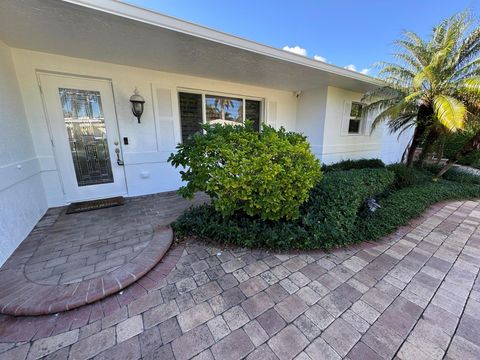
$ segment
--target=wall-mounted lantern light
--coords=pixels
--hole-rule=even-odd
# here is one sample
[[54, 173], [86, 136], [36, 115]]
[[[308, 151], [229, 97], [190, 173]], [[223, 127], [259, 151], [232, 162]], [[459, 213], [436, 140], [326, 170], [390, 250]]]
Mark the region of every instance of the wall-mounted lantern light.
[[137, 118], [138, 122], [139, 124], [140, 122], [141, 116], [143, 113], [145, 100], [144, 99], [139, 93], [138, 89], [136, 88], [135, 87], [134, 94], [130, 97], [130, 101], [132, 105], [132, 111], [133, 115]]

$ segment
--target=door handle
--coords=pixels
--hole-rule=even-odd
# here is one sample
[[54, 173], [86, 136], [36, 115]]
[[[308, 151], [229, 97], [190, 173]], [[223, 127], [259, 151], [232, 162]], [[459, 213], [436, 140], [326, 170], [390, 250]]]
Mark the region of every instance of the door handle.
[[124, 166], [124, 162], [123, 161], [120, 157], [120, 150], [117, 146], [117, 148], [115, 148], [115, 152], [117, 157], [117, 164], [120, 166]]

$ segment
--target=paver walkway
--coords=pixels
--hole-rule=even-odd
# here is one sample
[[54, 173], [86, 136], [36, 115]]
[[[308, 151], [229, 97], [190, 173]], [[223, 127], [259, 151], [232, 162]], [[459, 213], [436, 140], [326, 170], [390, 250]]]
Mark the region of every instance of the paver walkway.
[[478, 276], [480, 264], [480, 200], [435, 205], [425, 215], [382, 241], [326, 253], [320, 251], [282, 254], [233, 248], [221, 249], [193, 241], [173, 248], [165, 261], [175, 267], [170, 272], [165, 269], [144, 276], [150, 281], [138, 282], [114, 297], [115, 306], [100, 302], [58, 315], [17, 318], [6, 316], [0, 318], [0, 359], [35, 359], [43, 357], [53, 359], [214, 359], [218, 360], [241, 359], [362, 359], [480, 359], [480, 280]]
[[[119, 291], [138, 280], [157, 264], [169, 248], [173, 239], [172, 231], [167, 225], [192, 204], [173, 192], [126, 199], [125, 205], [75, 214], [66, 215], [66, 207], [49, 209], [45, 215], [29, 235], [0, 269], [0, 313], [14, 315], [42, 315], [69, 310], [94, 302]], [[207, 197], [199, 195], [195, 201], [204, 201]]]

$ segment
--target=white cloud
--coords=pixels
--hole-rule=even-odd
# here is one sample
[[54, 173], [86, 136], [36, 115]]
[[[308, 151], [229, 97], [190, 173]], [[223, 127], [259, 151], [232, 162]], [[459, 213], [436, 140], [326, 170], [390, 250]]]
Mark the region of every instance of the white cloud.
[[297, 46], [292, 47], [286, 46], [283, 47], [283, 50], [287, 51], [304, 56], [307, 56], [307, 50], [297, 45]]
[[[298, 45], [291, 47], [287, 45], [283, 47], [283, 50], [287, 51], [303, 56], [307, 57], [307, 51], [306, 49], [299, 46]], [[364, 68], [360, 70], [356, 68], [355, 64], [350, 64], [344, 67], [344, 68], [351, 71], [358, 72], [365, 75], [369, 74], [369, 73], [371, 69], [369, 68]], [[314, 55], [313, 59], [317, 61], [323, 62], [327, 62], [326, 58], [320, 55]]]
[[344, 67], [345, 69], [353, 71], [363, 73], [361, 74], [367, 75], [370, 71], [370, 69], [369, 68], [365, 68], [361, 70], [357, 70], [356, 66], [354, 64], [350, 64]]

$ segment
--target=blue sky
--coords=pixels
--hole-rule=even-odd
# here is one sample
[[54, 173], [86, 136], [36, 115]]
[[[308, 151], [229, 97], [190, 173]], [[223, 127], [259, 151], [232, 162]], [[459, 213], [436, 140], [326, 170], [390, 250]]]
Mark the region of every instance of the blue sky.
[[301, 52], [305, 50], [308, 57], [320, 56], [329, 62], [342, 67], [353, 65], [356, 70], [375, 74], [374, 63], [381, 60], [391, 60], [390, 55], [394, 50], [393, 41], [401, 35], [402, 30], [411, 30], [423, 36], [427, 35], [433, 26], [442, 19], [467, 8], [471, 9], [476, 16], [480, 16], [480, 0], [297, 0], [293, 1], [279, 0], [244, 0], [240, 1], [218, 0], [126, 0], [130, 3], [248, 39], [279, 48], [289, 47]]

